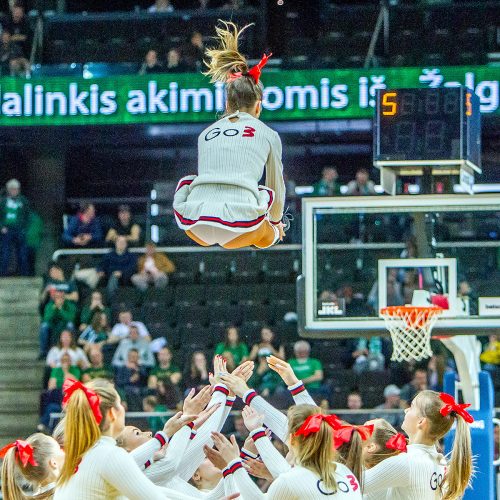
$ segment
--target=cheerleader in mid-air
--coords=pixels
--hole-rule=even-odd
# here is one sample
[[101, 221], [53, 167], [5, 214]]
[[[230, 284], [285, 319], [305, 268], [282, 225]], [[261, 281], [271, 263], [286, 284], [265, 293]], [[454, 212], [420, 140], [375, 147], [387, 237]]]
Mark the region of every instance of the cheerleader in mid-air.
[[[219, 47], [206, 50], [208, 70], [205, 74], [211, 77], [211, 82], [223, 82], [226, 86], [226, 112], [223, 118], [205, 129], [198, 138], [198, 174], [185, 177], [178, 182], [173, 205], [177, 225], [193, 240], [201, 246], [219, 245], [229, 249], [248, 247], [266, 248], [282, 240], [286, 229], [282, 222], [285, 194], [283, 174], [281, 141], [277, 133], [258, 119], [262, 109], [263, 86], [260, 80], [261, 70], [267, 62], [268, 56], [264, 56], [258, 64], [251, 69], [238, 47], [239, 37], [248, 26], [240, 30], [234, 23], [223, 22], [223, 26], [216, 28]], [[258, 185], [265, 169], [265, 186]]]

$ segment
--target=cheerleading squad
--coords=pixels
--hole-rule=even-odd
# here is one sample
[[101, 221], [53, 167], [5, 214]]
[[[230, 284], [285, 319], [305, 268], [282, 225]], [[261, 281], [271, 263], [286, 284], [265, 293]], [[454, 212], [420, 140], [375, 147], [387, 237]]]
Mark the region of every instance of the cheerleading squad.
[[[96, 379], [84, 385], [68, 378], [64, 386], [64, 416], [51, 437], [38, 433], [2, 448], [2, 490], [5, 500], [46, 499], [62, 500], [147, 499], [272, 499], [279, 500], [320, 499], [326, 497], [360, 499], [452, 500], [462, 496], [472, 475], [472, 460], [469, 425], [473, 420], [464, 405], [457, 404], [450, 395], [424, 390], [416, 396], [406, 411], [402, 428], [408, 437], [400, 434], [383, 419], [371, 420], [360, 426], [351, 425], [332, 414], [327, 416], [314, 402], [301, 381], [296, 378], [289, 364], [273, 356], [268, 357], [269, 367], [281, 376], [295, 400], [286, 417], [246, 384], [253, 371], [253, 362], [247, 360], [229, 374], [224, 359], [216, 355], [210, 384], [195, 395], [194, 390], [185, 398], [183, 410], [169, 419], [162, 430], [154, 435], [125, 425], [125, 413], [118, 394], [109, 381]], [[241, 414], [250, 434], [241, 451], [233, 435], [228, 439], [220, 433], [237, 396], [246, 404]], [[448, 460], [440, 453], [438, 443], [450, 430], [456, 423], [456, 433], [451, 456]], [[267, 493], [262, 493], [249, 474], [272, 480]], [[272, 444], [272, 439], [279, 439], [289, 448], [285, 459]], [[32, 488], [28, 494], [26, 484]]]

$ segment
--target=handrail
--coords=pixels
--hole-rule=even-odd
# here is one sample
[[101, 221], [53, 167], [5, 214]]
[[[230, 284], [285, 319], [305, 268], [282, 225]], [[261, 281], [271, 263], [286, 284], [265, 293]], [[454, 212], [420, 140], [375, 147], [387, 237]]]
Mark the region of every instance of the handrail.
[[[54, 252], [51, 259], [56, 262], [60, 256], [78, 255], [103, 255], [112, 251], [112, 248], [94, 248], [90, 249], [59, 249]], [[173, 254], [178, 253], [194, 253], [201, 252], [205, 253], [210, 252], [228, 252], [228, 250], [216, 247], [174, 247], [162, 246], [155, 249], [159, 251]], [[259, 250], [260, 251], [286, 251], [301, 250], [301, 244], [285, 244], [283, 245], [276, 245], [270, 248]], [[131, 253], [136, 253], [140, 254], [145, 252], [145, 247], [128, 248]], [[242, 248], [229, 251], [234, 252], [247, 252], [256, 251], [256, 249], [250, 248]]]

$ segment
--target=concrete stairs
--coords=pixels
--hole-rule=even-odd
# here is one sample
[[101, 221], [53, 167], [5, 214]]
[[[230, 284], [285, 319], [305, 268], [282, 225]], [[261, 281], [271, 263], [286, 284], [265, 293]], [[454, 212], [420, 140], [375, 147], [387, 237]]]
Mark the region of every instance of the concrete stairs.
[[44, 361], [36, 361], [38, 353], [38, 330], [39, 326], [38, 303], [39, 291], [42, 285], [41, 278], [0, 278], [0, 446], [19, 438], [24, 438], [35, 431], [38, 420], [39, 401], [44, 367]]

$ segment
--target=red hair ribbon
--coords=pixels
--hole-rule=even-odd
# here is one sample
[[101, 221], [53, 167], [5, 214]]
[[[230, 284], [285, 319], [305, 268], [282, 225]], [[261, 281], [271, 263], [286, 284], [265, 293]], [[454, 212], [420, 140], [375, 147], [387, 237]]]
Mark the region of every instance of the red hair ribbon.
[[407, 452], [407, 442], [406, 438], [403, 434], [399, 433], [398, 433], [393, 436], [386, 442], [386, 446], [388, 449], [392, 449], [397, 450], [403, 452]]
[[0, 450], [0, 458], [4, 458], [7, 452], [12, 448], [16, 448], [16, 450], [24, 468], [29, 463], [33, 466], [38, 466], [38, 463], [34, 460], [33, 450], [32, 446], [26, 441], [20, 440], [16, 440], [15, 442], [7, 445]]
[[474, 422], [474, 418], [466, 410], [466, 408], [470, 407], [470, 404], [457, 404], [454, 398], [450, 395], [446, 393], [440, 393], [440, 399], [446, 404], [440, 410], [441, 415], [446, 417], [447, 416], [454, 412], [459, 415], [468, 423]]
[[[266, 65], [269, 59], [272, 55], [272, 52], [268, 55], [264, 54], [262, 58], [257, 65], [251, 68], [244, 76], [251, 76], [254, 80], [256, 85], [260, 84], [259, 83], [262, 68]], [[229, 75], [229, 81], [233, 81], [243, 76], [243, 72], [236, 72]]]
[[307, 417], [303, 424], [299, 428], [293, 435], [296, 437], [302, 435], [305, 437], [309, 436], [312, 433], [317, 433], [320, 429], [322, 421], [324, 421], [334, 429], [341, 427], [341, 422], [337, 416], [332, 414], [332, 415], [315, 414]]
[[372, 435], [374, 428], [374, 424], [362, 426], [350, 425], [343, 425], [339, 428], [335, 430], [334, 437], [334, 445], [337, 450], [342, 444], [347, 443], [351, 440], [352, 434], [355, 430], [359, 433], [362, 440], [365, 441]]
[[65, 379], [63, 386], [63, 390], [64, 396], [62, 402], [63, 407], [67, 404], [69, 400], [73, 393], [77, 390], [82, 390], [85, 394], [89, 403], [97, 424], [99, 425], [102, 419], [102, 416], [99, 405], [100, 405], [100, 400], [98, 395], [92, 390], [83, 385], [82, 383], [73, 379]]

